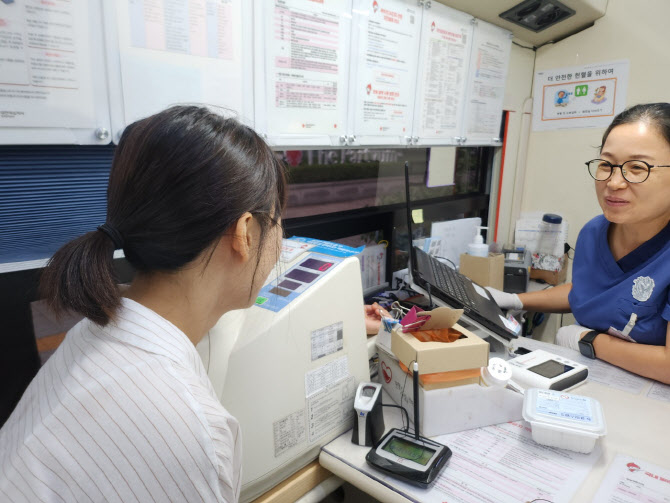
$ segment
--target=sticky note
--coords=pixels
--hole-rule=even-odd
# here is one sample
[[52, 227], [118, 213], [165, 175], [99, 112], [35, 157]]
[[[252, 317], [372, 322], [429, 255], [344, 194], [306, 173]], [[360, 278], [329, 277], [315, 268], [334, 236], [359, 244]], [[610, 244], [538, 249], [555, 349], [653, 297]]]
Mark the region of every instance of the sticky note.
[[416, 209], [412, 210], [412, 219], [415, 224], [420, 224], [424, 222], [423, 211], [423, 209]]

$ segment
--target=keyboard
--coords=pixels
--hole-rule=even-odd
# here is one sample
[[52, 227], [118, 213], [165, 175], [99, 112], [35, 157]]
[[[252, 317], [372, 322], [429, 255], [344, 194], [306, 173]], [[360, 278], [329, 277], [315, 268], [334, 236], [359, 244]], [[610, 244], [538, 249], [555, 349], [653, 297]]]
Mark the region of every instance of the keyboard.
[[461, 275], [450, 267], [436, 259], [425, 255], [426, 259], [428, 259], [433, 275], [437, 287], [452, 297], [459, 300], [465, 305], [475, 308], [475, 301], [471, 298]]

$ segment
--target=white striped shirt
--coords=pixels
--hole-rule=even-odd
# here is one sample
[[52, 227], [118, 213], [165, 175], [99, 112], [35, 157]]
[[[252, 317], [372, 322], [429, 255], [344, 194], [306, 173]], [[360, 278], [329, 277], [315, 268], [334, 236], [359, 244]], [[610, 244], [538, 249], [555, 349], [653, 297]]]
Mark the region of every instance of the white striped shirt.
[[0, 431], [0, 501], [20, 502], [47, 501], [175, 502], [214, 501], [236, 502], [239, 496], [241, 477], [241, 440], [238, 422], [222, 406], [216, 396], [195, 347], [183, 332], [151, 310], [125, 297], [116, 319], [103, 328], [86, 319], [69, 331], [63, 343], [34, 378], [11, 416]]

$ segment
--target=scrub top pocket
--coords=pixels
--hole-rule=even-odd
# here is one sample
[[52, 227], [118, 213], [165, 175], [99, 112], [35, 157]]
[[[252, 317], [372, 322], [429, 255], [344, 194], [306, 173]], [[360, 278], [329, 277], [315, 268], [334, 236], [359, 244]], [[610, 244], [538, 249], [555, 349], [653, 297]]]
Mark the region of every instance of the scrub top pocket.
[[638, 342], [649, 344], [653, 342], [645, 340], [644, 334], [654, 334], [658, 329], [657, 325], [659, 321], [658, 311], [658, 307], [657, 303], [633, 301], [619, 298], [616, 304], [617, 316], [615, 317], [619, 326], [613, 326], [618, 330], [623, 331], [625, 326], [629, 322], [632, 312], [638, 316], [634, 326], [628, 335], [629, 335]]

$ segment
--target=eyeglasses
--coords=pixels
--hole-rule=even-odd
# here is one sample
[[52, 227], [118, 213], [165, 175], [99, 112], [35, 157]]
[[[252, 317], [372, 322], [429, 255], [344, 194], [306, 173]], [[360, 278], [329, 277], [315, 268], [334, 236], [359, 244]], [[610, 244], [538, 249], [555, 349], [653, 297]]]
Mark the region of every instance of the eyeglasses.
[[643, 183], [649, 176], [651, 168], [662, 167], [670, 167], [670, 165], [652, 165], [640, 160], [629, 160], [619, 165], [613, 164], [608, 161], [601, 159], [595, 159], [585, 163], [588, 168], [589, 174], [597, 181], [607, 181], [612, 175], [615, 168], [620, 168], [624, 179], [630, 183]]

